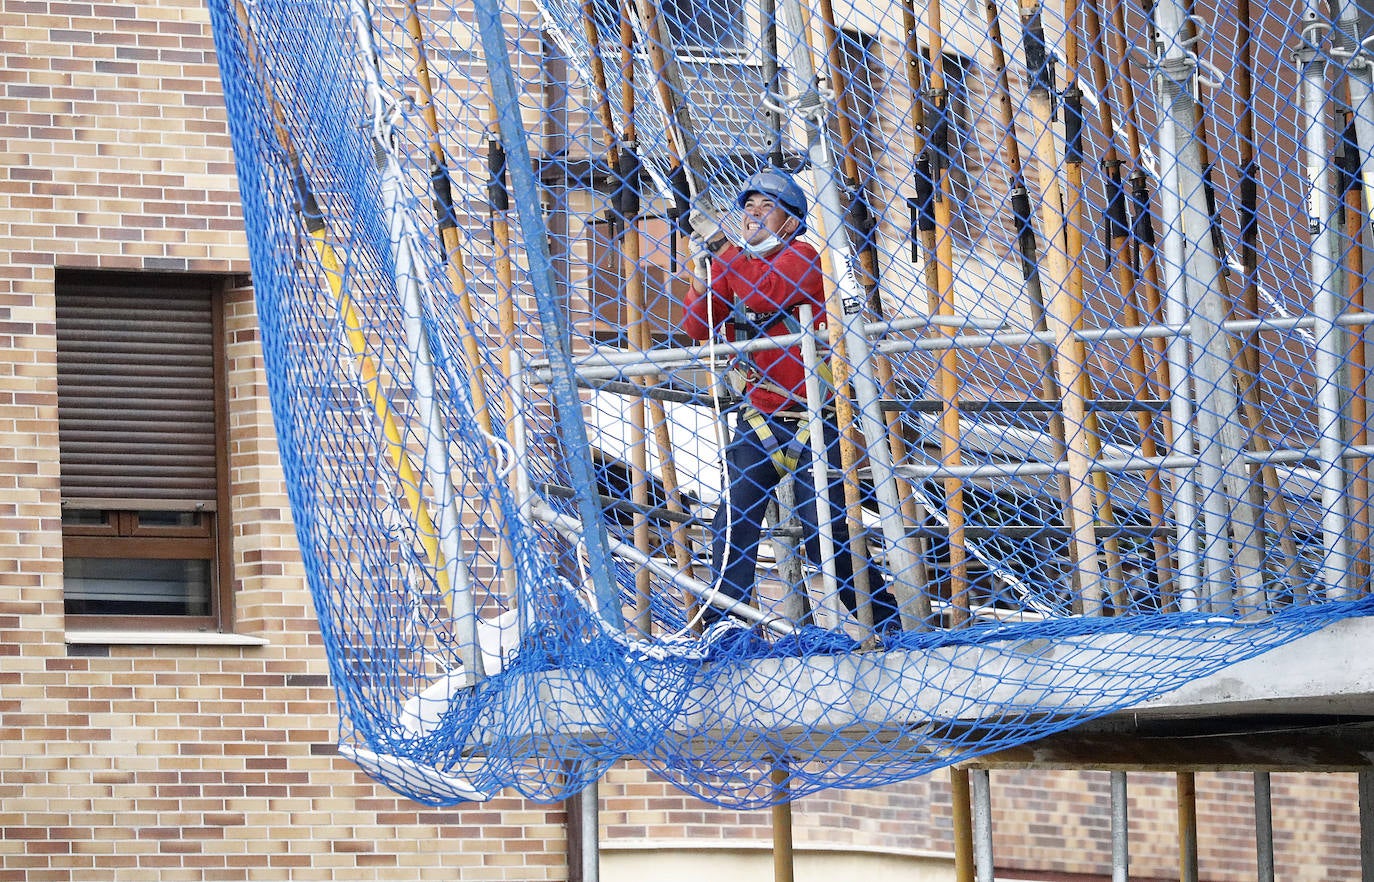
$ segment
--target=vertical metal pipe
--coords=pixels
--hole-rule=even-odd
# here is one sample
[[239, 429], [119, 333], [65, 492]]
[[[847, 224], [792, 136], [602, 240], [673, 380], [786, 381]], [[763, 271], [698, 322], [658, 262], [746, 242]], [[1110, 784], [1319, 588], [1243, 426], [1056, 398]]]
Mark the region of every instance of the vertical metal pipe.
[[1112, 771], [1110, 776], [1111, 835], [1112, 847], [1112, 882], [1129, 882], [1129, 829], [1127, 773], [1123, 771]]
[[819, 544], [823, 585], [822, 598], [837, 597], [838, 585], [835, 570], [835, 545], [831, 528], [830, 479], [824, 434], [820, 429], [823, 424], [820, 382], [818, 373], [819, 361], [817, 342], [814, 335], [812, 307], [808, 304], [800, 306], [799, 313], [800, 324], [805, 333], [801, 343], [803, 362], [805, 369], [805, 387], [808, 421], [815, 429], [808, 434], [812, 460], [811, 477], [813, 483], [819, 530]]
[[579, 819], [579, 834], [581, 842], [581, 882], [599, 882], [600, 859], [599, 840], [599, 783], [593, 780], [578, 796], [580, 806]]
[[1198, 853], [1195, 774], [1191, 772], [1178, 772], [1176, 776], [1178, 840], [1179, 846], [1179, 864], [1180, 882], [1198, 882]]
[[806, 596], [804, 580], [805, 570], [801, 548], [801, 532], [796, 510], [796, 488], [797, 476], [788, 474], [777, 485], [773, 500], [767, 506], [766, 518], [772, 526], [771, 543], [775, 556], [778, 577], [785, 587], [779, 612], [793, 624], [801, 624], [805, 611], [804, 600]]
[[[827, 325], [829, 330], [831, 381], [837, 393], [834, 399], [846, 516], [850, 535], [849, 550], [854, 566], [855, 614], [862, 626], [870, 628], [875, 624], [870, 600], [879, 586], [870, 585], [870, 576], [877, 571], [868, 565], [872, 558], [864, 522], [863, 489], [859, 479], [859, 470], [863, 463], [863, 444], [858, 435], [851, 379], [852, 368], [844, 333], [845, 317], [851, 308], [846, 302], [844, 290], [837, 284], [827, 285], [826, 298]], [[820, 113], [823, 103], [818, 91], [808, 95], [802, 115], [808, 124], [808, 143], [812, 146], [828, 132], [828, 123], [823, 124]], [[810, 61], [813, 50], [810, 9], [799, 4], [795, 10], [799, 29], [793, 33], [799, 38], [793, 49]], [[843, 91], [838, 81], [831, 84], [832, 96], [824, 100], [834, 102], [835, 119], [844, 121]], [[827, 251], [821, 253], [822, 270], [828, 281], [837, 277], [834, 256]], [[814, 84], [818, 72], [812, 67], [809, 81]], [[846, 216], [846, 241], [850, 241], [848, 223]], [[881, 373], [876, 367], [871, 371], [875, 377]], [[874, 365], [882, 364], [882, 359], [875, 358]]]
[[890, 557], [886, 569], [898, 579], [914, 571], [916, 563], [909, 551], [886, 424], [882, 416], [879, 390], [873, 376], [873, 348], [862, 328], [864, 295], [854, 273], [853, 254], [841, 205], [837, 171], [820, 123], [823, 118], [824, 105], [815, 80], [815, 68], [805, 30], [800, 0], [781, 0], [780, 12], [785, 28], [792, 70], [805, 90], [797, 111], [809, 117], [810, 129], [809, 157], [814, 168], [825, 243], [837, 281], [837, 294], [844, 308], [844, 349], [854, 367], [851, 382], [861, 420], [884, 539]]
[[[1185, 201], [1188, 197], [1203, 198], [1199, 176], [1187, 175], [1193, 188], [1184, 188], [1185, 150], [1196, 129], [1190, 102], [1197, 65], [1183, 39], [1185, 13], [1178, 0], [1166, 0], [1154, 7], [1156, 27], [1163, 47], [1154, 82], [1163, 110], [1158, 125], [1161, 207], [1166, 222], [1163, 233], [1162, 266], [1167, 324], [1178, 328], [1191, 320], [1189, 288], [1206, 282], [1202, 279], [1190, 279], [1188, 271], [1189, 240], [1211, 230], [1204, 206], [1202, 231], [1189, 230], [1187, 220], [1196, 221], [1196, 207], [1185, 218]], [[1175, 515], [1178, 526], [1178, 593], [1180, 609], [1198, 609], [1203, 588], [1205, 556], [1197, 554], [1202, 532], [1197, 527], [1199, 484], [1210, 487], [1213, 494], [1220, 490], [1191, 468], [1175, 471]], [[1169, 398], [1174, 450], [1187, 454], [1195, 448], [1192, 375], [1189, 340], [1177, 334], [1171, 338], [1166, 352], [1171, 382]], [[1223, 537], [1217, 536], [1214, 518], [1205, 520], [1207, 548], [1213, 549]]]
[[1302, 67], [1301, 97], [1305, 152], [1304, 163], [1308, 176], [1308, 223], [1312, 241], [1309, 261], [1313, 327], [1316, 344], [1313, 360], [1316, 388], [1318, 470], [1323, 512], [1321, 519], [1324, 552], [1320, 579], [1334, 600], [1349, 597], [1350, 572], [1348, 546], [1349, 520], [1346, 514], [1345, 478], [1342, 457], [1342, 388], [1344, 333], [1335, 322], [1341, 310], [1333, 238], [1335, 231], [1331, 192], [1327, 109], [1326, 58], [1315, 45], [1316, 35], [1324, 33], [1322, 13], [1315, 0], [1306, 0], [1303, 12], [1303, 41], [1295, 56]]
[[1211, 216], [1207, 204], [1196, 99], [1198, 62], [1193, 50], [1192, 21], [1180, 0], [1165, 0], [1153, 8], [1161, 48], [1154, 78], [1162, 110], [1161, 143], [1167, 130], [1169, 143], [1160, 160], [1168, 166], [1161, 185], [1176, 202], [1177, 214], [1164, 213], [1172, 222], [1165, 236], [1174, 240], [1167, 252], [1179, 262], [1172, 267], [1171, 302], [1181, 298], [1190, 330], [1184, 375], [1172, 374], [1175, 387], [1193, 382], [1192, 394], [1207, 404], [1193, 408], [1190, 425], [1199, 460], [1196, 475], [1199, 508], [1203, 523], [1202, 564], [1204, 607], [1220, 611], [1229, 597], [1236, 561], [1231, 544], [1233, 527], [1238, 537], [1247, 534], [1246, 517], [1232, 508], [1247, 499], [1249, 480], [1243, 461], [1245, 429], [1240, 418], [1231, 355], [1234, 348], [1222, 326], [1227, 316], [1220, 262], [1213, 246]]
[[[1219, 271], [1205, 289], [1193, 289], [1194, 328], [1201, 322], [1206, 333], [1202, 346], [1194, 335], [1194, 371], [1206, 384], [1207, 416], [1199, 430], [1217, 432], [1217, 450], [1204, 443], [1201, 474], [1208, 475], [1215, 466], [1223, 492], [1217, 497], [1204, 496], [1205, 505], [1216, 505], [1216, 509], [1206, 508], [1204, 513], [1213, 517], [1223, 539], [1208, 549], [1214, 581], [1209, 608], [1235, 615], [1248, 605], [1236, 600], [1259, 595], [1263, 586], [1263, 492], [1259, 482], [1252, 479], [1243, 454], [1253, 433], [1242, 412], [1237, 390], [1246, 388], [1241, 336], [1220, 331], [1225, 321], [1233, 316], [1234, 310], [1224, 236], [1214, 208], [1211, 175], [1213, 167], [1205, 102], [1209, 81], [1195, 74], [1188, 104], [1195, 124], [1187, 148], [1195, 151], [1209, 236], [1200, 243], [1211, 251], [1190, 254], [1189, 273], [1208, 266], [1209, 258]], [[1196, 0], [1184, 0], [1185, 19], [1181, 33], [1190, 48], [1203, 40], [1202, 19], [1195, 14]]]
[[[529, 468], [528, 435], [525, 411], [527, 400], [525, 392], [525, 376], [522, 355], [518, 349], [512, 348], [508, 355], [509, 387], [510, 440], [515, 467], [514, 489], [517, 512], [524, 523], [531, 524], [534, 520], [533, 502], [534, 498]], [[528, 580], [517, 580], [517, 634], [526, 634], [530, 619], [531, 599], [526, 595], [530, 591]]]
[[972, 811], [972, 828], [976, 882], [994, 882], [994, 864], [993, 839], [989, 771], [985, 769], [971, 769], [970, 780]]
[[1254, 772], [1254, 802], [1257, 872], [1257, 882], [1274, 882], [1275, 877], [1273, 827], [1270, 773], [1262, 771]]
[[402, 177], [397, 158], [388, 142], [390, 127], [383, 114], [387, 103], [379, 72], [369, 9], [365, 0], [351, 0], [350, 16], [355, 36], [366, 58], [362, 66], [372, 118], [374, 149], [381, 186], [381, 196], [393, 262], [392, 269], [405, 314], [403, 324], [416, 407], [423, 430], [423, 458], [425, 478], [435, 498], [437, 536], [452, 589], [450, 601], [458, 642], [458, 655], [476, 679], [484, 677], [482, 658], [477, 641], [477, 617], [470, 573], [461, 541], [457, 494], [452, 481], [447, 432], [437, 402], [434, 343], [440, 339], [428, 327], [432, 304], [421, 262], [417, 259], [416, 234], [412, 218], [402, 203]]
[[526, 522], [532, 521], [533, 517], [530, 508], [533, 496], [528, 467], [529, 460], [525, 414], [526, 403], [523, 359], [520, 352], [516, 350], [510, 353], [509, 365], [511, 409], [511, 441], [513, 458], [517, 464], [514, 490], [518, 507]]

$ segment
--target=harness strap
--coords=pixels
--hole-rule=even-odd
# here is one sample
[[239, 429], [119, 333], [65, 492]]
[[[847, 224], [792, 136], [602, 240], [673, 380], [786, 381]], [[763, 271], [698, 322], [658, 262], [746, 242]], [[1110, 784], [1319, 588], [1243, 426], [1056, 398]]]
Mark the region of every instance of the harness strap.
[[[736, 298], [732, 310], [737, 342], [750, 338], [747, 331], [752, 330], [756, 337], [767, 336], [768, 329], [779, 322], [783, 323], [789, 334], [800, 334], [803, 329], [795, 313], [796, 305], [781, 309], [774, 313], [762, 314], [748, 309], [741, 300]], [[740, 353], [735, 360], [736, 369], [741, 373], [736, 391], [743, 397], [749, 387], [764, 389], [805, 407], [807, 403], [796, 394], [765, 378], [751, 353]], [[816, 374], [824, 387], [833, 388], [833, 371], [828, 359], [820, 358], [816, 368]]]
[[779, 442], [768, 423], [767, 418], [753, 406], [745, 405], [742, 411], [742, 416], [768, 451], [771, 459], [780, 477], [792, 473], [797, 469], [802, 451], [806, 449], [811, 433], [811, 421], [809, 417], [803, 419], [789, 444], [784, 448]]

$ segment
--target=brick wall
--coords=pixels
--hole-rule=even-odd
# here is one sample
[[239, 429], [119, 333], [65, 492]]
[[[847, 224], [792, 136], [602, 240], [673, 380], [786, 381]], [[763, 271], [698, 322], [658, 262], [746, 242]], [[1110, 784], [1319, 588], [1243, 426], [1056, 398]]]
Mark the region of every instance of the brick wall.
[[[274, 444], [235, 179], [207, 14], [201, 0], [159, 0], [120, 4], [13, 2], [0, 9], [0, 72], [5, 98], [0, 130], [8, 179], [0, 191], [0, 880], [313, 879], [565, 879], [563, 810], [505, 797], [471, 810], [433, 811], [378, 788], [333, 751], [337, 721]], [[54, 275], [57, 267], [211, 273], [236, 277], [226, 313], [236, 631], [258, 641], [243, 646], [68, 644], [63, 624], [54, 330]]]
[[[557, 880], [566, 878], [564, 810], [507, 797], [463, 810], [428, 810], [374, 785], [333, 753], [336, 722], [326, 669], [297, 552], [272, 434], [237, 195], [206, 16], [201, 0], [149, 0], [119, 4], [6, 1], [0, 12], [1, 141], [8, 178], [0, 191], [0, 880], [365, 879]], [[63, 623], [54, 328], [54, 273], [60, 267], [206, 272], [234, 277], [227, 314], [236, 629], [247, 645], [69, 643]], [[994, 775], [998, 863], [1004, 867], [1070, 873], [1105, 873], [1105, 775], [1015, 773]], [[947, 776], [852, 794], [828, 793], [802, 800], [794, 809], [798, 847], [830, 846], [905, 854], [947, 854], [952, 840]], [[628, 764], [603, 784], [605, 844], [769, 842], [769, 814], [708, 808]], [[1355, 854], [1352, 777], [1276, 776], [1275, 812], [1289, 879], [1350, 878]], [[1245, 799], [1234, 776], [1199, 776], [1206, 879], [1249, 879]], [[1139, 878], [1173, 876], [1172, 783], [1160, 775], [1132, 787]], [[1330, 871], [1303, 868], [1305, 856], [1315, 852]]]
[[[1045, 880], [1110, 879], [1112, 862], [1110, 776], [1107, 772], [1043, 771], [994, 771], [990, 775], [994, 860], [999, 878]], [[798, 801], [794, 806], [794, 842], [799, 853], [829, 847], [910, 855], [951, 855], [953, 836], [948, 772], [941, 772], [909, 782], [856, 793], [829, 791]], [[1359, 878], [1359, 825], [1355, 774], [1274, 773], [1271, 777], [1275, 867], [1279, 878], [1309, 882]], [[722, 840], [765, 847], [772, 838], [769, 813], [719, 810], [694, 801], [628, 767], [610, 773], [601, 786], [604, 847], [612, 850], [638, 840], [651, 840], [665, 847], [695, 840]], [[1247, 882], [1257, 877], [1252, 773], [1214, 772], [1195, 774], [1200, 878], [1214, 882]], [[1179, 879], [1176, 778], [1172, 773], [1134, 772], [1127, 775], [1131, 879], [1139, 881]]]

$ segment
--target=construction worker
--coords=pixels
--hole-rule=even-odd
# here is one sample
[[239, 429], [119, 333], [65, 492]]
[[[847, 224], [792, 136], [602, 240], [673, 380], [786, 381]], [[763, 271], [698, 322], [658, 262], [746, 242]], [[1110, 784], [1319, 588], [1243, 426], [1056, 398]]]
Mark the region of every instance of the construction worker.
[[[773, 494], [786, 475], [794, 476], [796, 514], [802, 526], [807, 559], [816, 567], [822, 564], [815, 488], [811, 475], [811, 433], [822, 433], [830, 468], [829, 525], [836, 549], [834, 570], [842, 601], [849, 611], [857, 611], [853, 564], [845, 510], [837, 427], [830, 407], [822, 420], [809, 420], [805, 402], [806, 371], [798, 344], [783, 348], [763, 349], [741, 356], [735, 373], [740, 376], [742, 402], [736, 407], [734, 432], [725, 452], [727, 475], [725, 493], [713, 522], [714, 587], [718, 592], [741, 602], [749, 603], [756, 578], [758, 551], [765, 513]], [[737, 206], [742, 211], [737, 244], [728, 241], [715, 225], [694, 222], [693, 237], [712, 253], [708, 283], [697, 269], [684, 305], [684, 333], [703, 342], [722, 330], [735, 341], [798, 333], [800, 306], [810, 305], [817, 330], [826, 328], [823, 281], [817, 249], [797, 237], [806, 231], [807, 199], [791, 175], [771, 167], [748, 178], [737, 195]], [[896, 604], [876, 568], [866, 565], [875, 627], [880, 629], [897, 627]], [[713, 606], [703, 613], [708, 623], [719, 620], [723, 614]]]

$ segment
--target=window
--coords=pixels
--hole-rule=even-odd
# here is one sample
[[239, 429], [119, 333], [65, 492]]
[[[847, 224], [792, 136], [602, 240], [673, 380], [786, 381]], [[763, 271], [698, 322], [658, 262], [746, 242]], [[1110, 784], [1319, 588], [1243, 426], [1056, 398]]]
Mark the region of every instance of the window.
[[703, 3], [698, 0], [668, 0], [660, 7], [675, 49], [680, 54], [718, 57], [743, 51], [746, 47], [745, 30], [746, 23], [744, 0], [709, 0]]
[[846, 29], [839, 32], [837, 41], [840, 61], [845, 82], [844, 106], [853, 142], [847, 146], [834, 139], [842, 148], [849, 147], [859, 168], [862, 181], [871, 181], [876, 175], [877, 160], [887, 148], [887, 139], [877, 112], [878, 94], [886, 74], [878, 55], [877, 38], [867, 33]]
[[[981, 200], [988, 198], [981, 181], [986, 162], [976, 128], [977, 116], [974, 112], [972, 90], [979, 85], [980, 72], [970, 59], [945, 53], [942, 57], [942, 69], [947, 95], [943, 110], [947, 142], [944, 160], [949, 168], [949, 184], [953, 207], [952, 234], [964, 243], [970, 245], [980, 240], [983, 234], [983, 224], [979, 206]], [[930, 130], [938, 128], [940, 121], [938, 114], [930, 123]]]
[[206, 277], [59, 272], [57, 279], [57, 360], [65, 605], [68, 627], [144, 627], [214, 629], [227, 619], [229, 545], [221, 281]]
[[[651, 344], [671, 340], [674, 329], [680, 325], [682, 304], [689, 290], [678, 267], [674, 266], [673, 246], [681, 247], [670, 234], [671, 221], [657, 218], [643, 218], [637, 223], [641, 234], [640, 251], [645, 319]], [[632, 331], [625, 287], [626, 279], [618, 232], [604, 221], [589, 223], [587, 230], [591, 269], [588, 281], [589, 310], [593, 331], [599, 342], [610, 345], [638, 348], [628, 337]], [[678, 340], [679, 345], [685, 345], [690, 341]]]

